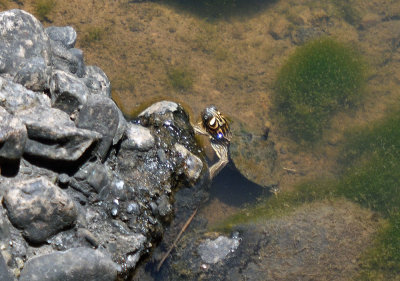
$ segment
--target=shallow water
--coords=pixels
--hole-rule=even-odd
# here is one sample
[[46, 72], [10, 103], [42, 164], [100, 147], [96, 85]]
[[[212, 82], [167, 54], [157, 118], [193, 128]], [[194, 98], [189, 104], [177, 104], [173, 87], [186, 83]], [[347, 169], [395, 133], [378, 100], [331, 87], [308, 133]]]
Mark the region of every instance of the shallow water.
[[[59, 0], [44, 25], [71, 25], [78, 30], [77, 47], [84, 50], [86, 64], [100, 66], [110, 78], [113, 89], [113, 98], [126, 115], [134, 115], [150, 101], [165, 99], [181, 102], [190, 112], [192, 121], [197, 120], [202, 109], [210, 104], [216, 104], [222, 112], [246, 129], [243, 135], [263, 135], [267, 126], [269, 130], [268, 138], [275, 144], [281, 171], [279, 185], [282, 194], [295, 190], [298, 184], [311, 179], [326, 178], [337, 180], [343, 165], [337, 162], [347, 132], [370, 126], [387, 115], [394, 108], [399, 107], [400, 85], [400, 2], [383, 0], [323, 1], [310, 0], [292, 1], [251, 1], [246, 5], [246, 1], [238, 1], [239, 8], [227, 7], [228, 15], [224, 14], [223, 5], [208, 11], [194, 5], [180, 5], [178, 1], [112, 1], [100, 1], [82, 0], [79, 5], [71, 1]], [[327, 36], [350, 45], [366, 59], [369, 69], [366, 87], [363, 92], [363, 99], [357, 106], [340, 110], [331, 119], [324, 130], [321, 141], [311, 147], [295, 141], [285, 132], [285, 124], [281, 122], [273, 108], [273, 99], [276, 92], [275, 83], [278, 71], [299, 46], [318, 36]], [[247, 148], [252, 156], [249, 162], [240, 165], [249, 169], [240, 174], [231, 162], [214, 180], [210, 192], [210, 199], [203, 208], [208, 210], [205, 218], [212, 215], [215, 220], [226, 218], [226, 213], [234, 213], [271, 195], [262, 185], [262, 175], [269, 175], [262, 162], [258, 160], [260, 148], [255, 142]], [[25, 1], [23, 6], [14, 1], [7, 1], [7, 8], [23, 8], [34, 13], [33, 1]], [[398, 270], [393, 268], [378, 276], [376, 280], [395, 280], [388, 272]], [[244, 172], [257, 174], [249, 178], [258, 178], [258, 185], [247, 179]], [[90, 40], [94, 26], [99, 34], [98, 39]], [[214, 1], [226, 4], [230, 1]], [[199, 14], [196, 8], [203, 9]]]

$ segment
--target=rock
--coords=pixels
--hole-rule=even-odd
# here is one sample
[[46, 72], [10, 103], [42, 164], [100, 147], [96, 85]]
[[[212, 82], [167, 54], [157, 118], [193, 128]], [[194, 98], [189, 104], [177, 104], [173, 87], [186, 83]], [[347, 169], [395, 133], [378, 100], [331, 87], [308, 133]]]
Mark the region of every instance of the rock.
[[94, 250], [89, 248], [80, 247], [78, 248], [73, 248], [64, 252], [56, 252], [46, 255], [39, 256], [31, 259], [28, 261], [21, 272], [20, 281], [57, 281], [61, 280], [66, 281], [76, 281], [80, 280], [91, 281], [110, 281], [117, 280], [117, 275], [119, 267], [105, 254], [98, 250]]
[[45, 178], [41, 178], [18, 181], [14, 182], [14, 186], [10, 186], [4, 197], [4, 203], [8, 212], [8, 216], [10, 220], [17, 228], [22, 229], [26, 239], [33, 243], [40, 243], [44, 242], [51, 236], [57, 233], [61, 230], [73, 225], [77, 217], [77, 210], [74, 203], [67, 194]]
[[164, 195], [157, 199], [157, 207], [159, 215], [165, 217], [163, 216], [167, 216], [172, 211], [172, 207], [169, 200], [168, 196]]
[[75, 173], [74, 178], [78, 181], [76, 184], [80, 185], [80, 189], [86, 191], [83, 193], [90, 193], [91, 189], [98, 193], [105, 187], [110, 185], [112, 181], [111, 173], [106, 166], [96, 162], [91, 162], [84, 165]]
[[127, 124], [126, 134], [127, 138], [122, 144], [122, 148], [126, 149], [130, 149], [143, 151], [147, 151], [153, 147], [155, 143], [155, 140], [151, 133], [149, 129], [139, 125], [131, 123]]
[[52, 104], [52, 106], [60, 109], [70, 114], [74, 111], [82, 107], [86, 103], [89, 92], [85, 84], [78, 78], [64, 71], [58, 70], [53, 72], [50, 83], [50, 89]]
[[201, 159], [189, 151], [182, 145], [178, 143], [177, 142], [174, 146], [175, 149], [182, 158], [184, 159], [183, 164], [183, 172], [189, 182], [193, 183], [196, 182], [200, 175], [203, 167], [203, 163]]
[[297, 45], [301, 45], [308, 41], [315, 39], [324, 35], [324, 30], [323, 32], [320, 28], [311, 26], [312, 27], [300, 27], [296, 29], [291, 32], [291, 39], [293, 43]]
[[228, 254], [234, 252], [238, 247], [240, 243], [239, 237], [229, 238], [224, 236], [220, 236], [213, 240], [208, 239], [202, 243], [198, 247], [198, 252], [200, 255], [202, 260], [206, 263], [210, 264], [214, 264], [226, 258]]
[[86, 67], [84, 63], [84, 58], [83, 51], [80, 49], [76, 48], [72, 48], [68, 50], [76, 59], [77, 61], [77, 69], [75, 73], [74, 73], [77, 77], [82, 78], [85, 76], [86, 71]]
[[50, 40], [50, 42], [52, 53], [52, 63], [54, 68], [60, 70], [73, 74], [74, 74], [78, 77], [82, 78], [85, 73], [85, 68], [83, 60], [83, 55], [81, 50], [75, 49], [67, 49], [61, 42], [57, 41]]
[[21, 68], [16, 74], [13, 81], [24, 86], [26, 88], [35, 91], [43, 91], [48, 89], [48, 83], [50, 75], [50, 67], [48, 67], [42, 57], [33, 57], [26, 60], [21, 64]]
[[74, 28], [70, 26], [65, 26], [61, 27], [55, 26], [51, 26], [45, 29], [45, 30], [49, 37], [51, 39], [55, 41], [61, 42], [67, 49], [73, 48], [75, 45], [77, 38], [77, 34]]
[[91, 93], [94, 94], [98, 94], [111, 98], [111, 85], [109, 80], [107, 76], [104, 72], [103, 70], [96, 66], [86, 66], [86, 74], [83, 80]]
[[50, 99], [44, 94], [31, 91], [27, 89], [21, 85], [5, 79], [0, 76], [0, 106], [4, 107], [9, 113], [14, 114], [19, 111], [38, 106], [51, 107]]
[[91, 166], [90, 173], [88, 173], [87, 181], [89, 185], [93, 187], [98, 193], [106, 186], [110, 184], [110, 180], [106, 167], [97, 163], [96, 163]]
[[359, 28], [364, 30], [374, 26], [378, 24], [381, 20], [381, 17], [377, 14], [372, 13], [368, 13], [362, 17], [359, 26]]
[[78, 118], [76, 119], [75, 123], [78, 128], [89, 129], [97, 132], [101, 134], [102, 138], [98, 145], [96, 149], [96, 154], [101, 158], [99, 159], [104, 159], [109, 149], [113, 142], [114, 137], [117, 131], [120, 119], [119, 110], [115, 103], [110, 99], [106, 97], [98, 95], [88, 96], [87, 102], [82, 108], [79, 112]]
[[168, 101], [161, 101], [152, 105], [139, 114], [139, 116], [147, 116], [155, 114], [161, 115], [166, 113], [169, 112], [174, 112], [178, 110], [178, 104], [174, 102]]
[[14, 116], [10, 115], [4, 108], [0, 107], [0, 157], [7, 159], [18, 159], [22, 156], [24, 149], [27, 137], [27, 131], [25, 126], [19, 119]]
[[51, 52], [49, 39], [40, 22], [30, 14], [21, 10], [15, 9], [13, 10], [5, 11], [0, 13], [0, 32], [1, 36], [0, 45], [0, 73], [6, 73], [13, 77], [20, 69], [20, 65], [32, 57], [41, 57], [44, 61], [46, 66], [51, 65]]
[[66, 113], [60, 110], [53, 108], [37, 107], [35, 108], [18, 112], [18, 116], [26, 126], [28, 134], [28, 139], [25, 146], [25, 153], [47, 159], [56, 160], [74, 161], [80, 158], [85, 151], [95, 142], [101, 138], [101, 135], [95, 132], [83, 129], [76, 128], [74, 124]]
[[4, 259], [2, 254], [0, 252], [0, 280], [5, 281], [14, 281], [14, 279], [10, 272], [6, 263]]
[[283, 39], [289, 35], [289, 25], [290, 23], [285, 18], [278, 16], [271, 24], [269, 33], [270, 33], [272, 37], [276, 40]]
[[113, 145], [115, 145], [121, 140], [125, 133], [127, 126], [127, 122], [122, 112], [119, 108], [117, 108], [118, 110], [119, 120], [117, 130], [114, 136], [113, 141]]

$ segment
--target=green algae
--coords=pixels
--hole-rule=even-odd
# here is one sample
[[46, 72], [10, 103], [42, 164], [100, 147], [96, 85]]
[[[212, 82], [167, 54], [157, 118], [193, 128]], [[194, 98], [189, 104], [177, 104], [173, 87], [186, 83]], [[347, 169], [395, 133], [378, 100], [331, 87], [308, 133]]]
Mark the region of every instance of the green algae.
[[290, 135], [297, 141], [315, 142], [320, 138], [324, 129], [328, 127], [330, 118], [337, 112], [356, 103], [362, 94], [365, 80], [365, 66], [360, 55], [351, 47], [330, 38], [321, 38], [310, 42], [298, 48], [279, 71], [276, 82], [276, 93], [274, 101], [279, 115], [284, 122]]
[[49, 15], [56, 5], [56, 1], [54, 0], [36, 0], [34, 3], [35, 14], [41, 21], [45, 21], [49, 19], [48, 18]]
[[181, 66], [172, 66], [168, 68], [167, 73], [168, 82], [171, 87], [177, 91], [182, 92], [184, 92], [189, 90], [193, 87], [194, 79], [194, 74], [185, 67]]
[[346, 135], [339, 162], [343, 167], [337, 179], [327, 180], [317, 180], [300, 184], [292, 192], [284, 192], [278, 195], [267, 198], [255, 206], [244, 209], [226, 220], [212, 227], [216, 230], [228, 232], [237, 225], [261, 221], [275, 217], [288, 214], [304, 203], [325, 200], [335, 200], [335, 198], [346, 198], [376, 212], [380, 216], [386, 219], [387, 224], [377, 235], [374, 242], [361, 257], [359, 274], [353, 280], [396, 280], [400, 275], [400, 159], [400, 111], [394, 111], [381, 121], [363, 128], [354, 129]]

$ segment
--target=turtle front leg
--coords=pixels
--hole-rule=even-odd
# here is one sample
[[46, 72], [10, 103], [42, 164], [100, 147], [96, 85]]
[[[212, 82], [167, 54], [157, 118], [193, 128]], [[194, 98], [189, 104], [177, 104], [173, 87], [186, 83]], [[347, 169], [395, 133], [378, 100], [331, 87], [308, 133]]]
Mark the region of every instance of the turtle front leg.
[[194, 130], [195, 134], [204, 135], [209, 136], [209, 134], [204, 128], [201, 123], [201, 122], [195, 125], [192, 124], [192, 126]]
[[229, 162], [228, 149], [227, 145], [220, 144], [212, 142], [211, 143], [212, 147], [216, 153], [219, 159], [218, 161], [209, 168], [210, 178], [212, 180], [226, 165]]

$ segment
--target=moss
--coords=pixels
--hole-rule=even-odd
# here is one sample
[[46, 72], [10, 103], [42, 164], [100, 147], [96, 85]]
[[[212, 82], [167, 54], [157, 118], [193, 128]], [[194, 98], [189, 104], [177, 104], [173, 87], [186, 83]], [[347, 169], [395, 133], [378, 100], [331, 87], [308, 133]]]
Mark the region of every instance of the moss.
[[103, 27], [95, 26], [89, 26], [84, 32], [85, 34], [81, 42], [82, 46], [89, 46], [95, 42], [101, 41], [104, 36], [105, 32], [105, 30]]
[[380, 232], [374, 246], [367, 251], [363, 256], [360, 262], [361, 268], [360, 272], [354, 278], [354, 280], [376, 281], [395, 280], [399, 280], [400, 272], [400, 213], [396, 214], [397, 215], [392, 216], [388, 224]]
[[340, 194], [352, 199], [367, 207], [379, 212], [387, 217], [400, 212], [400, 188], [399, 184], [400, 180], [400, 111], [392, 113], [384, 120], [364, 129], [359, 130], [355, 130], [347, 135], [347, 143], [343, 149], [340, 161], [345, 168], [343, 178], [338, 190]]
[[364, 253], [360, 261], [361, 268], [354, 280], [397, 280], [400, 272], [400, 144], [400, 110], [391, 113], [383, 120], [364, 128], [354, 129], [346, 135], [339, 162], [344, 167], [337, 180], [323, 180], [300, 184], [293, 191], [280, 194], [276, 197], [270, 197], [256, 206], [243, 210], [213, 228], [219, 230], [230, 231], [235, 225], [263, 220], [291, 212], [298, 206], [304, 203], [318, 200], [344, 197], [376, 212], [387, 219], [387, 226], [377, 235], [375, 243]]
[[298, 141], [314, 142], [320, 139], [324, 128], [328, 126], [330, 117], [336, 112], [357, 102], [362, 94], [365, 77], [365, 65], [360, 56], [350, 47], [329, 38], [321, 38], [298, 48], [281, 69], [278, 74], [276, 85], [277, 92], [274, 100], [279, 114], [285, 122], [289, 133]]
[[400, 111], [395, 111], [383, 120], [364, 129], [355, 130], [347, 135], [347, 140], [343, 150], [340, 162], [345, 167], [342, 178], [336, 190], [337, 195], [346, 197], [381, 214], [388, 219], [389, 225], [379, 234], [376, 244], [363, 256], [362, 269], [356, 280], [394, 280], [400, 273], [400, 156]]
[[8, 1], [4, 0], [0, 0], [0, 9], [7, 9], [8, 7]]
[[258, 221], [280, 216], [285, 215], [295, 210], [295, 208], [305, 203], [308, 203], [325, 199], [329, 199], [333, 198], [333, 190], [335, 189], [330, 188], [333, 183], [330, 181], [314, 181], [316, 182], [300, 184], [295, 191], [281, 193], [277, 196], [270, 196], [254, 206], [249, 207], [242, 210], [225, 220], [213, 226], [211, 226], [212, 230], [221, 231], [229, 233], [232, 231], [232, 228], [240, 224], [253, 223]]
[[193, 75], [189, 70], [184, 67], [178, 66], [173, 66], [175, 67], [170, 67], [167, 71], [168, 82], [170, 86], [176, 90], [182, 92], [187, 91], [191, 89], [193, 85]]
[[53, 10], [56, 5], [56, 1], [54, 0], [36, 0], [34, 3], [34, 7], [36, 16], [41, 20], [44, 21], [44, 20], [48, 20], [48, 16], [52, 10]]

